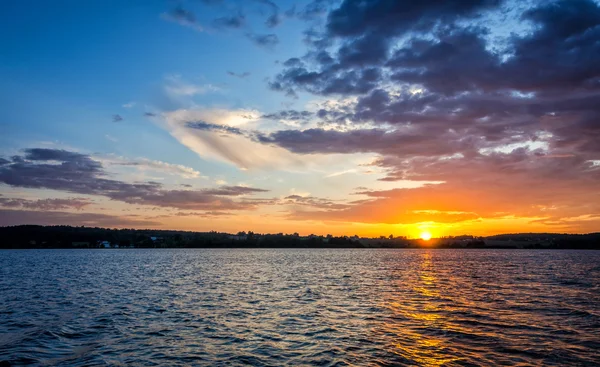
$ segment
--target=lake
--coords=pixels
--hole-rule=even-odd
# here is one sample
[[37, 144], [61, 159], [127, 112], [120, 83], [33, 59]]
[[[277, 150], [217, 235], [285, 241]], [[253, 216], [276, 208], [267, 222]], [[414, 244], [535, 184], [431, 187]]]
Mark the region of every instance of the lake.
[[126, 249], [117, 250], [0, 250], [0, 360], [15, 365], [101, 366], [184, 366], [195, 365], [218, 366], [360, 366], [587, 365], [600, 365], [600, 251], [525, 250], [309, 249]]

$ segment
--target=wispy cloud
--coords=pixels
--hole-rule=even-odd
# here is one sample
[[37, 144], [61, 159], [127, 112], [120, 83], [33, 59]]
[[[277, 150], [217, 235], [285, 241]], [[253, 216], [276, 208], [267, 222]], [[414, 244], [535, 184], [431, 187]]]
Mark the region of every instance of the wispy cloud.
[[[237, 110], [226, 110], [198, 109], [196, 110], [177, 110], [165, 114], [165, 128], [181, 143], [204, 158], [215, 159], [231, 163], [242, 169], [271, 168], [291, 168], [303, 165], [303, 161], [299, 158], [285, 149], [260, 143], [243, 133], [241, 127], [257, 120], [260, 114], [255, 111]], [[219, 126], [228, 127], [215, 129]], [[254, 119], [248, 119], [250, 115]]]
[[51, 210], [57, 210], [72, 209], [81, 210], [85, 207], [91, 205], [92, 201], [88, 199], [73, 198], [55, 199], [43, 199], [33, 200], [20, 198], [6, 197], [0, 196], [0, 206], [7, 208], [18, 208], [38, 210], [46, 211]]
[[130, 159], [110, 155], [105, 158], [99, 158], [101, 162], [105, 163], [109, 165], [134, 167], [143, 170], [151, 170], [168, 174], [175, 175], [188, 179], [201, 177], [201, 173], [193, 168], [178, 164], [174, 164], [156, 160], [152, 160], [145, 158]]
[[215, 92], [220, 92], [221, 88], [211, 84], [196, 84], [186, 81], [179, 75], [170, 75], [165, 78], [166, 81], [165, 90], [169, 95], [174, 96], [186, 96], [190, 97], [192, 96]]
[[99, 227], [122, 228], [130, 228], [135, 226], [139, 227], [143, 226], [147, 227], [158, 226], [162, 223], [154, 220], [140, 219], [135, 217], [125, 216], [118, 216], [95, 213], [77, 213], [54, 211], [44, 211], [46, 212], [27, 210], [6, 210], [2, 209], [0, 212], [0, 225], [7, 226], [30, 224], [45, 225], [62, 225]]
[[246, 37], [252, 41], [255, 45], [268, 49], [274, 49], [279, 42], [279, 37], [275, 34], [262, 34], [250, 33], [246, 33]]
[[348, 169], [346, 170], [340, 171], [329, 174], [324, 177], [329, 178], [330, 178], [339, 176], [352, 173], [356, 173], [359, 171], [356, 169]]
[[242, 79], [244, 79], [251, 75], [251, 73], [247, 71], [239, 73], [236, 73], [232, 71], [227, 71], [227, 73], [228, 75]]
[[204, 31], [204, 27], [198, 23], [195, 14], [191, 11], [182, 7], [181, 5], [180, 5], [161, 15], [162, 18], [169, 21], [175, 22], [181, 25], [192, 29], [196, 31], [202, 32]]

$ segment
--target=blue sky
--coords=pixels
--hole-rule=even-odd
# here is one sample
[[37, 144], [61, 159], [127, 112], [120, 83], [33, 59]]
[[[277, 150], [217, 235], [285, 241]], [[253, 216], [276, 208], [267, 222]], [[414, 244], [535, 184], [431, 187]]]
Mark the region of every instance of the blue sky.
[[[24, 223], [106, 225], [232, 231], [253, 229], [268, 232], [344, 233], [417, 235], [424, 230], [437, 234], [492, 233], [529, 229], [583, 232], [598, 224], [600, 203], [593, 189], [600, 165], [600, 156], [593, 142], [598, 133], [598, 47], [594, 41], [600, 26], [600, 7], [595, 0], [533, 1], [486, 0], [435, 2], [330, 0], [282, 1], [259, 0], [69, 1], [54, 2], [26, 0], [0, 4], [0, 103], [0, 225]], [[530, 193], [528, 189], [542, 184], [549, 191]], [[509, 204], [515, 196], [525, 198], [518, 204]], [[66, 180], [48, 180], [48, 172]]]

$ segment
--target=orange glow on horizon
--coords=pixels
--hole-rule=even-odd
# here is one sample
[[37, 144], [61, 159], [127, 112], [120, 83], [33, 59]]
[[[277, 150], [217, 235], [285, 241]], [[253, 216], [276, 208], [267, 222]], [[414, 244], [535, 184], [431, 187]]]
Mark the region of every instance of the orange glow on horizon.
[[429, 241], [432, 237], [431, 233], [429, 232], [423, 232], [420, 234], [420, 238], [425, 241]]

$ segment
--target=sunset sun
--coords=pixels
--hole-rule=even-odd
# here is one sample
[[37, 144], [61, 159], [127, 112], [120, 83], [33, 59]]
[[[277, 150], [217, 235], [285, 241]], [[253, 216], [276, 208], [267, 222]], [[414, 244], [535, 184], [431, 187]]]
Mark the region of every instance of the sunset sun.
[[427, 232], [422, 232], [420, 235], [420, 237], [421, 239], [426, 241], [430, 240], [432, 236], [431, 237], [431, 233]]

